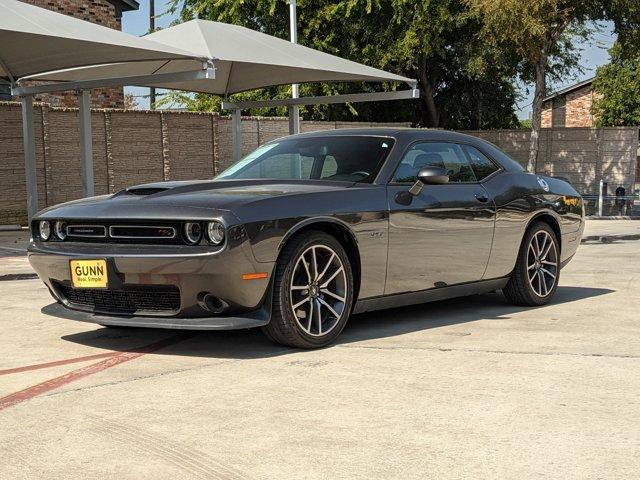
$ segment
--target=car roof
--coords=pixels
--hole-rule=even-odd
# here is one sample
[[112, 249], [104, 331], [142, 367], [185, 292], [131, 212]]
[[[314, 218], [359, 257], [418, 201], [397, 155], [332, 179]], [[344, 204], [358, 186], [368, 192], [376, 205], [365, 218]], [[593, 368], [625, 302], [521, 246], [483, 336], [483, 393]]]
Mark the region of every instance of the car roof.
[[378, 127], [374, 128], [349, 128], [330, 130], [326, 130], [303, 133], [283, 138], [298, 137], [305, 137], [344, 136], [350, 136], [354, 135], [361, 136], [388, 136], [398, 138], [406, 139], [410, 141], [417, 140], [437, 140], [464, 141], [476, 143], [482, 140], [477, 137], [447, 130], [435, 129], [425, 129], [394, 127]]
[[520, 172], [524, 170], [518, 163], [507, 155], [495, 145], [481, 138], [474, 136], [457, 132], [439, 129], [424, 129], [396, 127], [378, 127], [374, 128], [349, 128], [317, 131], [299, 134], [283, 137], [273, 141], [295, 138], [308, 138], [332, 136], [384, 136], [394, 138], [405, 143], [411, 143], [417, 141], [434, 141], [457, 142], [466, 143], [475, 146], [489, 154], [493, 159], [500, 163], [505, 170], [515, 172]]

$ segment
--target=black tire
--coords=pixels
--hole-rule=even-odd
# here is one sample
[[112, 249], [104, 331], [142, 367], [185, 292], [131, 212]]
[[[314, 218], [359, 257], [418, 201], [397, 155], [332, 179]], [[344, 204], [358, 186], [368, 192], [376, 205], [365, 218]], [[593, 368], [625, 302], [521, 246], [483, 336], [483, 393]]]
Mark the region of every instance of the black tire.
[[[503, 293], [509, 302], [521, 306], [539, 306], [547, 304], [553, 297], [558, 285], [560, 273], [560, 248], [558, 240], [554, 231], [546, 222], [538, 221], [529, 227], [524, 236], [518, 255], [516, 265], [507, 284], [503, 289]], [[536, 235], [545, 236], [542, 232], [546, 233], [553, 243], [555, 256], [552, 262], [555, 266], [549, 265], [549, 272], [556, 277], [552, 279], [550, 274], [543, 274], [534, 267], [532, 271], [533, 278], [530, 282], [529, 268], [532, 260], [530, 249], [532, 241]], [[543, 295], [539, 294], [531, 284], [536, 283]], [[541, 275], [545, 283], [543, 288], [537, 275]]]
[[[351, 265], [343, 247], [334, 237], [323, 232], [315, 231], [307, 231], [295, 236], [284, 246], [277, 263], [274, 276], [272, 316], [270, 322], [261, 329], [270, 340], [283, 345], [306, 349], [320, 348], [328, 345], [334, 341], [344, 328], [349, 317], [353, 299], [353, 277]], [[313, 246], [322, 248], [327, 247], [334, 252], [344, 268], [343, 286], [344, 296], [343, 309], [339, 318], [334, 321], [328, 333], [322, 334], [321, 330], [316, 334], [311, 333], [311, 323], [314, 319], [312, 310], [309, 322], [309, 332], [305, 330], [301, 324], [302, 320], [295, 315], [292, 306], [292, 291], [291, 286], [294, 274], [299, 275], [295, 270], [301, 256]], [[325, 312], [328, 318], [336, 317]]]

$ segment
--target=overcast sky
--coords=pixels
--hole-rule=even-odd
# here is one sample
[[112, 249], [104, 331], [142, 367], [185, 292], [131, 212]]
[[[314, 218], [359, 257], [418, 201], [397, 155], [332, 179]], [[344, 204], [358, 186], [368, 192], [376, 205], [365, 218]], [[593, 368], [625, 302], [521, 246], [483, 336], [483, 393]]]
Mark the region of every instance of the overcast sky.
[[[581, 63], [584, 69], [584, 73], [578, 74], [576, 79], [572, 78], [561, 84], [550, 86], [554, 90], [560, 89], [593, 76], [597, 67], [608, 62], [609, 56], [607, 51], [612, 45], [615, 38], [612, 32], [612, 25], [603, 23], [588, 41], [580, 44], [581, 54]], [[123, 31], [139, 36], [146, 33], [149, 28], [149, 0], [140, 0], [140, 10], [123, 13]], [[533, 90], [532, 85], [517, 85], [524, 98], [517, 105], [518, 117], [523, 118], [529, 118], [531, 111], [531, 104], [533, 96]], [[125, 92], [135, 94], [141, 108], [149, 108], [148, 88], [126, 87]], [[168, 15], [160, 15], [156, 20], [156, 28], [166, 28], [174, 18]], [[163, 0], [156, 0], [156, 9], [157, 15], [165, 11], [167, 2]]]

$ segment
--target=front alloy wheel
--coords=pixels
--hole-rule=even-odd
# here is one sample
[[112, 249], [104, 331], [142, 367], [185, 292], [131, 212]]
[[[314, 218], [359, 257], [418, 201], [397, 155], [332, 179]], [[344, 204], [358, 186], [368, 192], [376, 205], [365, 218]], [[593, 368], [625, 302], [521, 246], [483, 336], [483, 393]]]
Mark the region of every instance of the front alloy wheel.
[[290, 288], [290, 301], [295, 319], [304, 331], [313, 336], [321, 336], [330, 332], [336, 327], [345, 309], [347, 281], [344, 265], [336, 252], [326, 245], [315, 245], [306, 249], [298, 259], [294, 268]]
[[350, 312], [353, 288], [353, 283], [351, 266], [343, 247], [335, 238], [322, 232], [305, 232], [289, 241], [280, 255], [274, 280], [274, 301], [272, 319], [264, 329], [266, 335], [278, 343], [303, 348], [315, 348], [324, 346], [332, 342], [344, 328]]

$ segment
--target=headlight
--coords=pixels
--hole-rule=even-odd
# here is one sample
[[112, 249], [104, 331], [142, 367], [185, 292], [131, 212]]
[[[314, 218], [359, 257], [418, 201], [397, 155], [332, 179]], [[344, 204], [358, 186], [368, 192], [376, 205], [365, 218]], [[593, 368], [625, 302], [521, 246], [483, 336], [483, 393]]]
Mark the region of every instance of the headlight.
[[67, 235], [67, 227], [66, 222], [59, 220], [55, 223], [54, 227], [54, 231], [57, 238], [62, 241], [66, 239]]
[[39, 235], [41, 240], [45, 241], [49, 240], [49, 239], [51, 235], [51, 226], [49, 221], [40, 221], [39, 224]]
[[217, 221], [213, 221], [208, 223], [207, 228], [207, 240], [211, 243], [215, 245], [219, 245], [223, 243], [225, 238], [225, 228], [223, 224]]
[[184, 224], [184, 236], [188, 243], [192, 244], [196, 244], [200, 241], [202, 234], [202, 229], [199, 223], [193, 222], [188, 222]]

